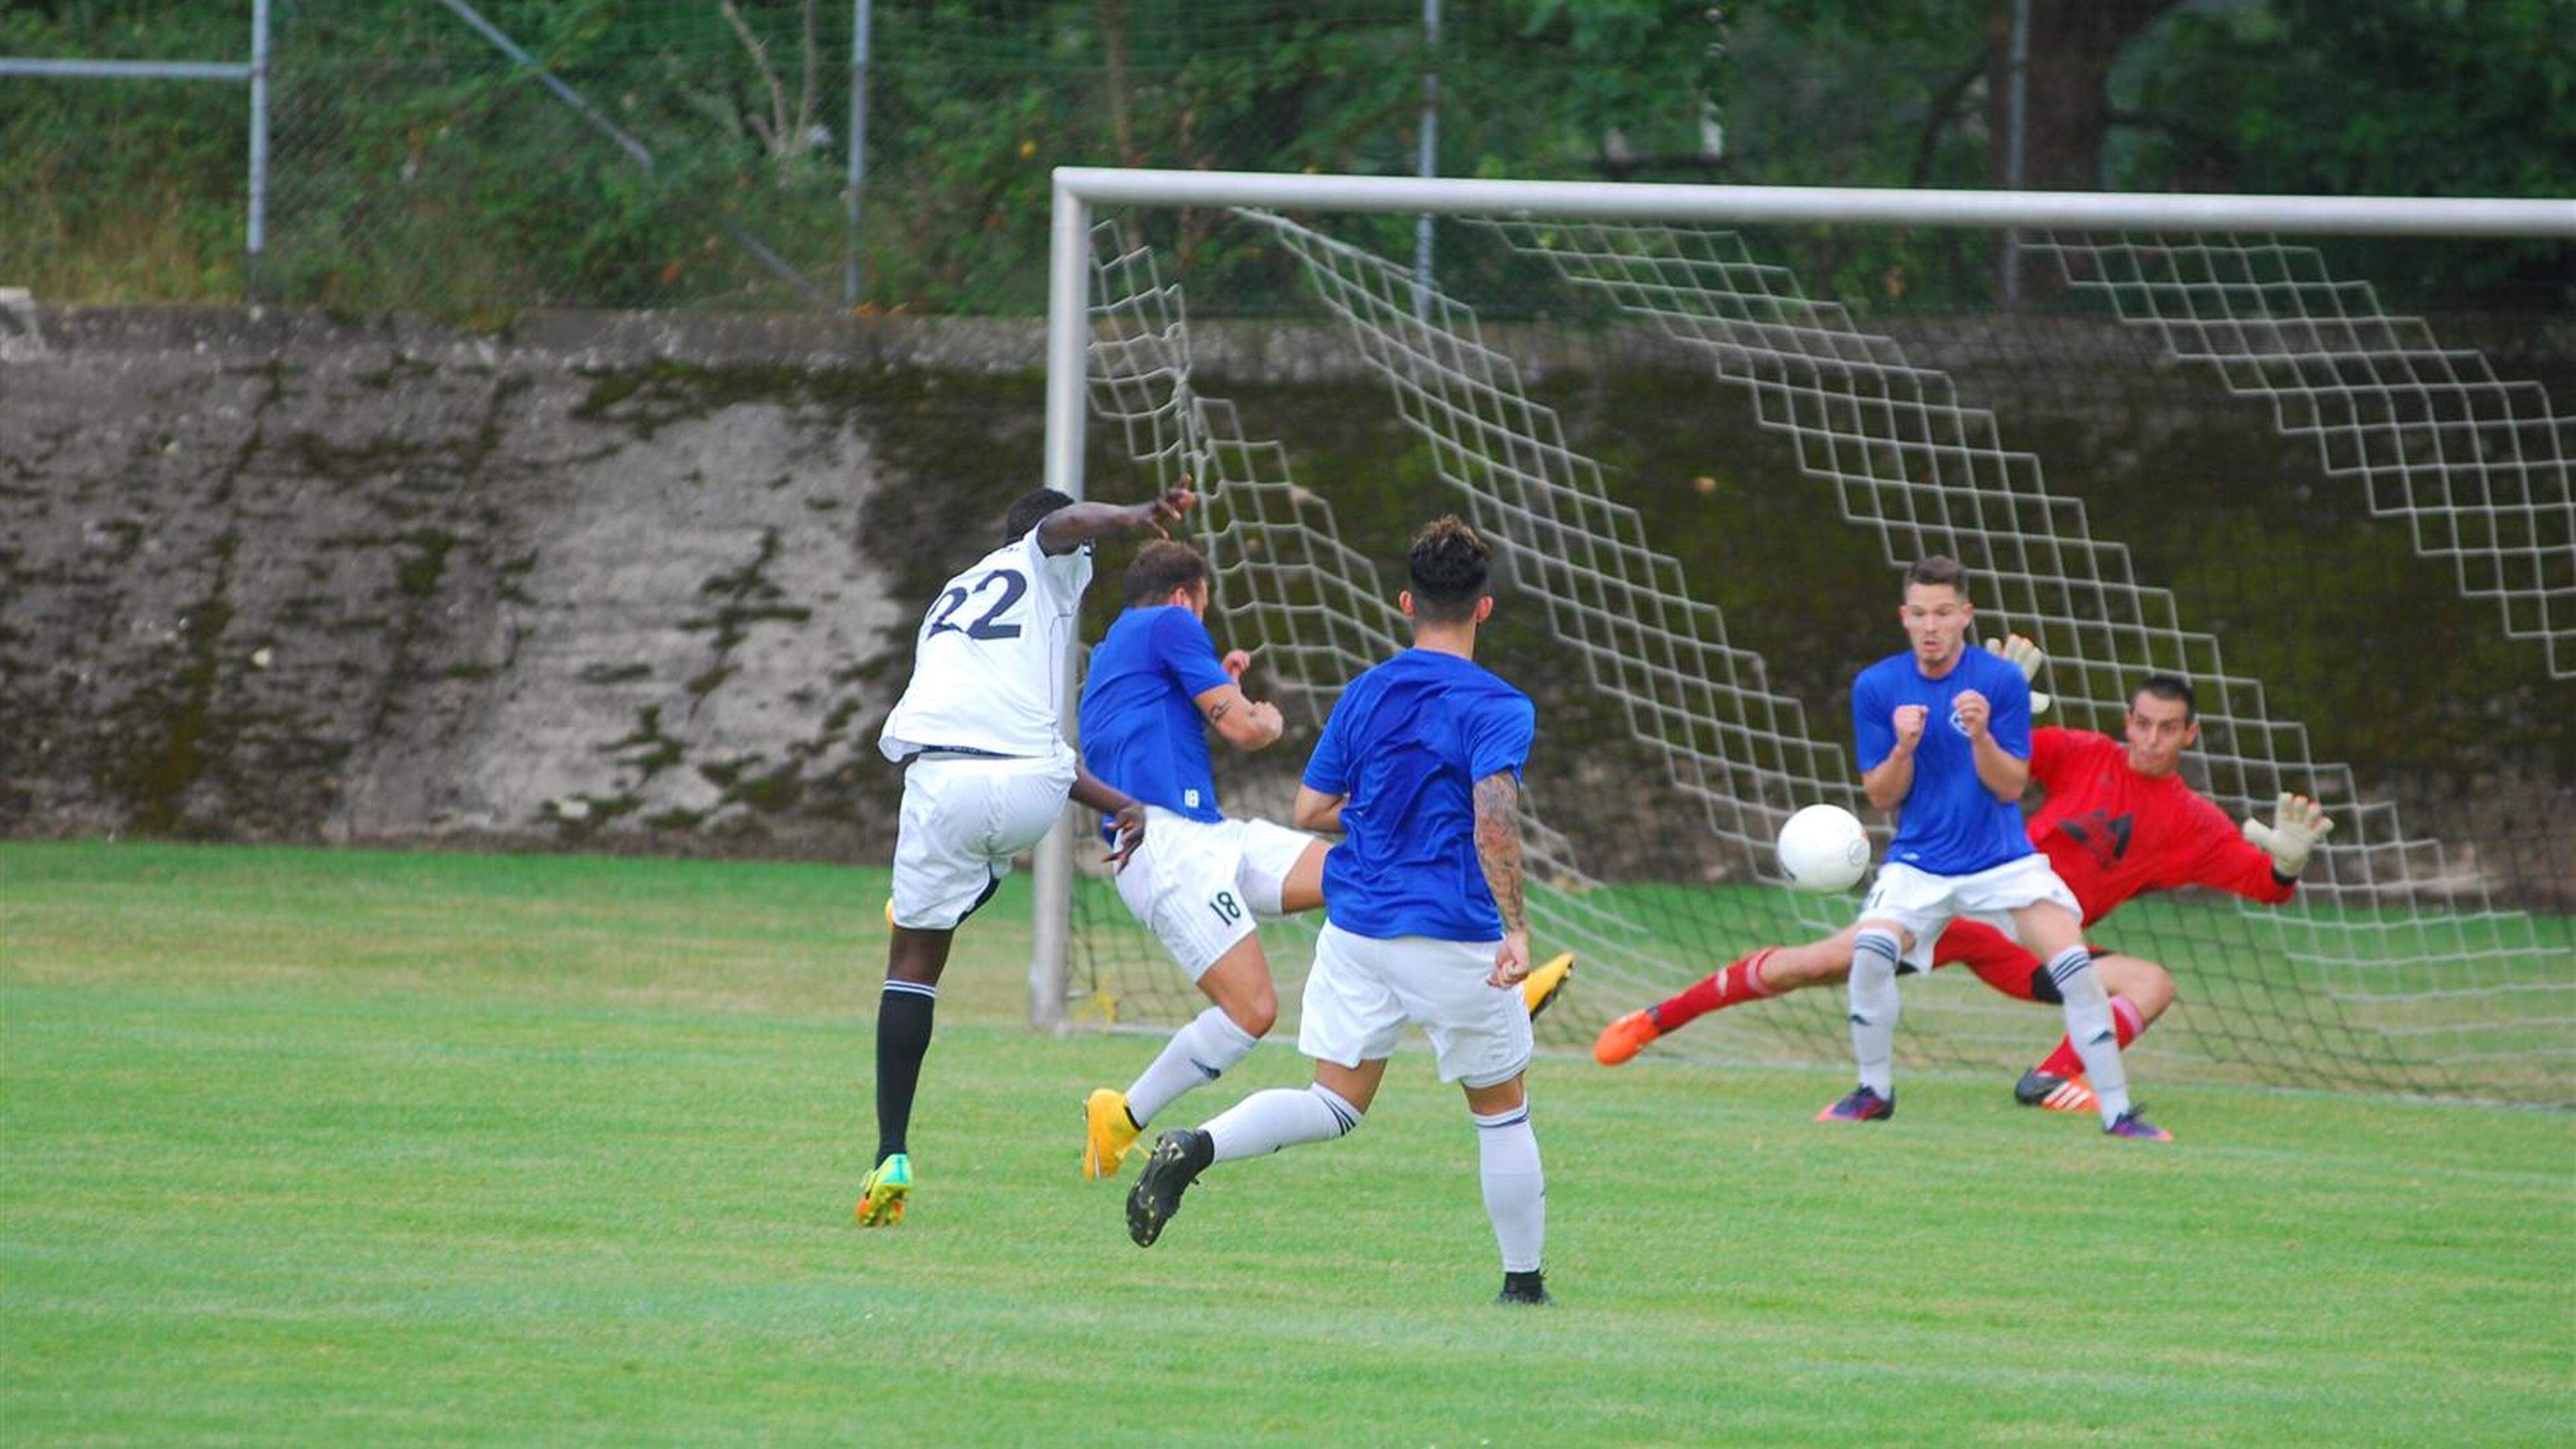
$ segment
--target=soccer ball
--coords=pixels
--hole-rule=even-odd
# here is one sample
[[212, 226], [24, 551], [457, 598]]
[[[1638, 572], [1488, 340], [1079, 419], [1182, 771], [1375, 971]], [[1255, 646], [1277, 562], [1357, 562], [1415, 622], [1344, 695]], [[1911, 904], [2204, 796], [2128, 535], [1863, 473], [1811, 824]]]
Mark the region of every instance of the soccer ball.
[[1779, 863], [1793, 885], [1818, 894], [1844, 891], [1857, 883], [1869, 867], [1872, 846], [1860, 821], [1848, 811], [1830, 804], [1814, 804], [1798, 810], [1784, 824], [1776, 840]]

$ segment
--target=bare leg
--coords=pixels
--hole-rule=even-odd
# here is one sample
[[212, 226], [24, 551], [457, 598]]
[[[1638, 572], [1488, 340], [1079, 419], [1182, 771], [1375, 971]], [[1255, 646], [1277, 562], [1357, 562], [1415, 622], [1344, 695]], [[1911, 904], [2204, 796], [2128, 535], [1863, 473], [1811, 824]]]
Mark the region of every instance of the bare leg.
[[2094, 957], [2094, 966], [2108, 995], [2128, 1001], [2137, 1010], [2142, 1023], [2153, 1023], [2168, 1009], [2176, 998], [2177, 988], [2169, 971], [2159, 963], [2144, 958], [2113, 952], [2106, 952]]
[[1382, 1081], [1387, 1060], [1382, 1059], [1364, 1061], [1357, 1067], [1345, 1067], [1337, 1063], [1318, 1061], [1315, 1065], [1314, 1081], [1365, 1113]]
[[1318, 908], [1323, 904], [1322, 880], [1325, 857], [1329, 848], [1323, 840], [1315, 840], [1304, 851], [1283, 882], [1281, 910], [1283, 914], [1294, 914]]
[[1798, 945], [1774, 948], [1762, 956], [1762, 979], [1773, 994], [1846, 980], [1851, 970], [1853, 944], [1860, 928], [1855, 924], [1827, 938]]
[[1240, 940], [1205, 971], [1197, 983], [1204, 994], [1243, 1032], [1255, 1038], [1265, 1036], [1277, 1021], [1276, 987], [1257, 933]]
[[905, 928], [898, 925], [890, 929], [888, 979], [935, 986], [944, 971], [954, 941], [954, 931]]
[[1257, 934], [1247, 934], [1206, 969], [1197, 984], [1214, 1005], [1177, 1031], [1122, 1096], [1102, 1090], [1086, 1100], [1086, 1175], [1097, 1176], [1112, 1172], [1136, 1130], [1150, 1123], [1179, 1096], [1213, 1081], [1247, 1057], [1276, 1022], [1277, 1008], [1275, 987]]

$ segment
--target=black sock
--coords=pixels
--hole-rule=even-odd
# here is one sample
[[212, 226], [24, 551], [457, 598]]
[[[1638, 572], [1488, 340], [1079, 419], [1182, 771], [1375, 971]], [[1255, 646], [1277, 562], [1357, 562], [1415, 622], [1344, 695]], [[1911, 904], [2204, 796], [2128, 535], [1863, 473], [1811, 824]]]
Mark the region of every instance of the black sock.
[[889, 981], [881, 994], [876, 1038], [876, 1099], [879, 1133], [876, 1161], [880, 1163], [893, 1154], [907, 1152], [906, 1137], [922, 1063], [932, 1036], [936, 988], [909, 982]]

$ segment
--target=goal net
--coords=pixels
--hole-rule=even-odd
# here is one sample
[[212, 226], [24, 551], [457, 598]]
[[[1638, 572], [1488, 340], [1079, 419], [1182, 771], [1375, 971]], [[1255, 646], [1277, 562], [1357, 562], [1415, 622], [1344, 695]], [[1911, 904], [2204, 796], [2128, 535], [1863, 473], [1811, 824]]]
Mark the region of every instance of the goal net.
[[[1258, 660], [1247, 692], [1281, 703], [1292, 730], [1272, 751], [1217, 761], [1228, 811], [1284, 819], [1306, 749], [1345, 682], [1407, 642], [1392, 600], [1410, 527], [1455, 512], [1501, 545], [1500, 609], [1479, 656], [1538, 698], [1541, 724], [1523, 802], [1536, 953], [1576, 952], [1577, 983], [1540, 1027], [1543, 1045], [1576, 1050], [1604, 1024], [1762, 945], [1822, 937], [1849, 923], [1858, 900], [1788, 890], [1769, 848], [1789, 812], [1823, 800], [1879, 821], [1858, 796], [1847, 701], [1850, 674], [1902, 645], [1891, 615], [1904, 565], [1943, 552], [1971, 568], [1981, 634], [2030, 633], [2047, 652], [2048, 723], [2117, 734], [2129, 692], [2151, 671], [2190, 679], [2204, 729], [2185, 778], [2240, 820], [2287, 790], [2323, 800], [2338, 825], [2286, 907], [2193, 890], [2132, 901], [2088, 933], [2099, 946], [2166, 964], [2182, 1002], [2134, 1048], [2146, 1081], [2194, 1078], [2557, 1103], [2576, 1099], [2576, 933], [2570, 930], [2565, 726], [2479, 764], [2489, 786], [2411, 788], [2402, 750], [2373, 777], [2313, 748], [2301, 696], [2341, 712], [2381, 690], [2396, 713], [2423, 657], [2410, 641], [2346, 637], [2308, 602], [2342, 589], [2474, 621], [2490, 712], [2565, 713], [2576, 671], [2576, 516], [2567, 463], [2576, 432], [2543, 385], [2389, 307], [2317, 246], [2152, 224], [2153, 198], [2092, 198], [2100, 217], [2020, 233], [2032, 303], [2011, 312], [1853, 304], [1801, 271], [1911, 251], [1866, 211], [1795, 228], [1652, 213], [1664, 193], [1723, 210], [1721, 188], [1441, 186], [1443, 269], [1417, 276], [1379, 217], [1335, 213], [1330, 178], [1196, 214], [1058, 207], [1057, 324], [1050, 359], [1050, 478], [1105, 497], [1194, 477], [1205, 502], [1189, 526], [1216, 573], [1210, 631]], [[1039, 1016], [1074, 1027], [1169, 1029], [1204, 1004], [1081, 849], [1059, 853], [1040, 896]], [[1917, 1066], [2017, 1071], [2055, 1040], [2058, 1019], [1950, 969], [1908, 981], [1900, 1056]], [[1657, 1053], [1717, 1061], [1848, 1062], [1840, 990], [1814, 990], [1715, 1014], [1659, 1042]], [[1196, 323], [1182, 270], [1241, 277], [1248, 256], [1296, 285], [1307, 314]], [[1264, 926], [1289, 1033], [1316, 920]], [[2012, 214], [1943, 217], [1952, 249], [1990, 256]], [[2166, 578], [2099, 519], [2117, 517], [2156, 535]], [[1077, 402], [1094, 426], [1090, 480], [1064, 414]], [[2439, 230], [2438, 203], [2398, 203], [2406, 228]], [[2507, 358], [2566, 368], [2505, 328]], [[2236, 661], [2286, 658], [2287, 688]], [[1226, 200], [1175, 189], [1165, 204]]]

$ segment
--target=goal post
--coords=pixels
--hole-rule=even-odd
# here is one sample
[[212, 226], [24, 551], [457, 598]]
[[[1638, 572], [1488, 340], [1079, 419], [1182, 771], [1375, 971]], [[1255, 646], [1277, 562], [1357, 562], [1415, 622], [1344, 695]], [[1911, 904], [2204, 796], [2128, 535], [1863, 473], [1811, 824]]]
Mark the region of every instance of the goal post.
[[[2196, 895], [2135, 905], [2137, 940], [2169, 954], [2192, 1012], [2188, 1051], [2263, 1081], [2567, 1101], [2576, 982], [2560, 922], [2495, 905], [2456, 850], [2412, 834], [2342, 766], [2310, 757], [2306, 737], [2133, 560], [2047, 482], [2048, 459], [2015, 443], [2015, 423], [1756, 252], [1737, 230], [1779, 225], [2012, 231], [2110, 326], [2155, 339], [2165, 366], [2205, 370], [2226, 395], [2270, 403], [2280, 443], [2369, 488], [2373, 514], [2402, 519], [2418, 556], [2456, 564], [2462, 596], [2493, 601], [2507, 639], [2536, 641], [2550, 678], [2576, 678], [2576, 507], [2566, 488], [2572, 429], [2538, 388], [2498, 375], [2301, 252], [2237, 235], [2576, 239], [2576, 201], [1900, 191], [1066, 169], [1055, 172], [1045, 382], [1045, 481], [1079, 499], [1093, 413], [1118, 418], [1132, 459], [1161, 481], [1203, 467], [1212, 507], [1193, 529], [1217, 566], [1222, 624], [1254, 637], [1311, 725], [1347, 675], [1402, 642], [1372, 563], [1335, 533], [1332, 488], [1298, 485], [1286, 452], [1193, 379], [1186, 312], [1151, 250], [1105, 241], [1104, 214], [1179, 208], [1221, 209], [1284, 253], [1421, 447], [1439, 511], [1458, 511], [1502, 541], [1516, 608], [1536, 617], [1597, 710], [1584, 727], [1618, 740], [1676, 803], [1666, 827], [1707, 837], [1717, 884], [1597, 878], [1582, 863], [1597, 843], [1550, 824], [1564, 796], [1532, 782], [1533, 919], [1579, 949], [1611, 1015], [1702, 975], [1743, 946], [1804, 939], [1847, 923], [1851, 903], [1790, 894], [1764, 859], [1769, 833], [1796, 804], [1855, 799], [1842, 725], [1732, 638], [1725, 618], [1467, 305], [1438, 294], [1421, 310], [1410, 270], [1320, 231], [1322, 217], [1414, 213], [1459, 220], [1508, 257], [1706, 366], [1712, 399], [1749, 399], [1754, 424], [1790, 441], [1798, 474], [1834, 489], [1842, 522], [1875, 536], [1890, 563], [1907, 548], [1955, 552], [1995, 585], [1993, 616], [2040, 636], [2070, 724], [2110, 725], [2140, 669], [2187, 673], [2205, 693], [2207, 794], [2238, 816], [2282, 788], [2325, 797], [2345, 820], [2297, 905], [2277, 911]], [[1041, 1028], [1067, 1026], [1083, 895], [1070, 812], [1035, 856], [1029, 1014]], [[1941, 1007], [1909, 1051], [1964, 1063], [1999, 1052], [2010, 1007]], [[1827, 1012], [1781, 1013], [1758, 1056], [1834, 1061]], [[1117, 1020], [1175, 1026], [1152, 1004]], [[1710, 1033], [1718, 1056], [1742, 1054], [1743, 1039]], [[2286, 1033], [2289, 1065], [2258, 1061]], [[1188, 990], [1168, 962], [1138, 965]]]

